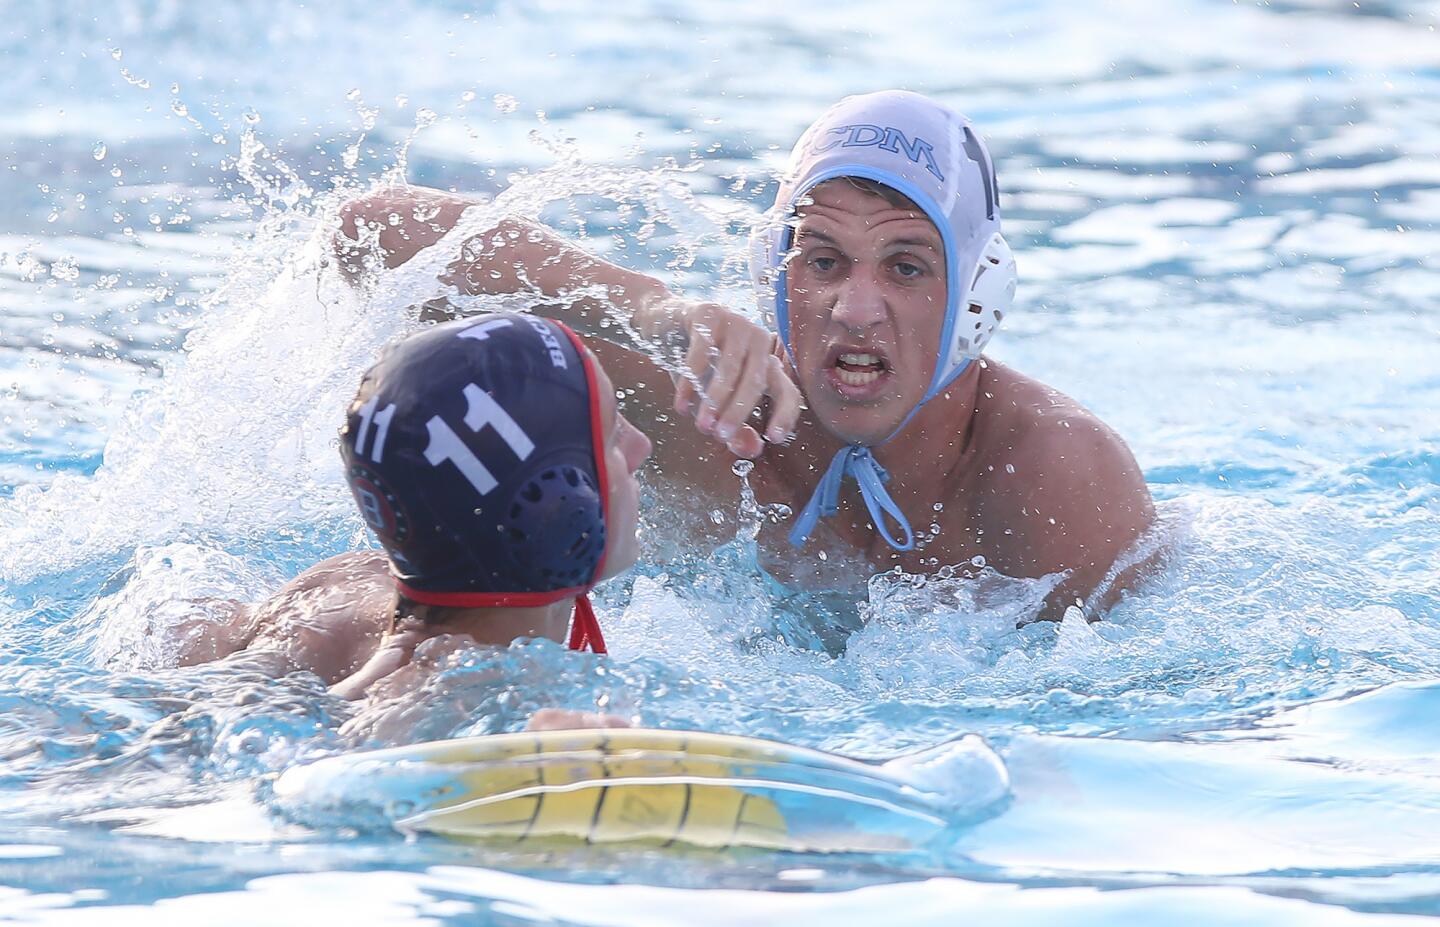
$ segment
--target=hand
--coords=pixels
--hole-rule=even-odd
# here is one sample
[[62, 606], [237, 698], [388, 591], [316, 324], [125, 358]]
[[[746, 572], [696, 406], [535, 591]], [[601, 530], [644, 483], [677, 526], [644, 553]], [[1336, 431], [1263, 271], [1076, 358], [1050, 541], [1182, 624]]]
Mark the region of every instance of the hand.
[[531, 732], [540, 731], [597, 728], [627, 728], [632, 725], [625, 719], [614, 715], [554, 708], [546, 708], [535, 712], [528, 721], [525, 730]]
[[[722, 441], [737, 456], [751, 458], [762, 455], [766, 443], [783, 443], [792, 438], [802, 405], [801, 392], [788, 375], [781, 359], [774, 352], [774, 334], [743, 315], [715, 303], [687, 303], [679, 307], [676, 318], [689, 338], [685, 366], [693, 377], [683, 376], [677, 379], [674, 407], [679, 414], [694, 416], [697, 429]], [[764, 438], [745, 421], [759, 407], [763, 396], [771, 400]]]

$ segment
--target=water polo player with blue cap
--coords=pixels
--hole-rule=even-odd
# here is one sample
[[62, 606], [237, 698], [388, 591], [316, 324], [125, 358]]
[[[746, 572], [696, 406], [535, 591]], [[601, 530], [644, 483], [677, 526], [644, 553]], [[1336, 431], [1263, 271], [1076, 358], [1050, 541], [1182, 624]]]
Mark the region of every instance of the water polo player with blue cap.
[[[261, 603], [231, 603], [231, 619], [188, 642], [175, 656], [182, 665], [214, 659], [239, 650], [281, 657], [288, 668], [314, 672], [341, 698], [360, 698], [381, 682], [389, 694], [414, 686], [445, 654], [478, 644], [503, 647], [521, 638], [567, 639], [572, 650], [607, 651], [587, 594], [593, 586], [633, 565], [638, 556], [639, 487], [634, 475], [651, 453], [650, 440], [620, 413], [610, 377], [572, 331], [562, 324], [524, 313], [508, 312], [429, 327], [387, 348], [364, 376], [339, 433], [344, 472], [360, 514], [385, 548], [340, 554], [309, 568]], [[545, 708], [531, 717], [531, 728], [623, 724], [623, 720]]]
[[348, 482], [365, 520], [387, 551], [401, 601], [452, 609], [546, 606], [569, 599], [576, 601], [570, 647], [605, 652], [605, 643], [586, 594], [605, 574], [611, 539], [607, 527], [609, 485], [597, 365], [574, 333], [559, 323], [528, 315], [492, 315], [437, 326], [390, 347], [364, 377], [340, 438]]

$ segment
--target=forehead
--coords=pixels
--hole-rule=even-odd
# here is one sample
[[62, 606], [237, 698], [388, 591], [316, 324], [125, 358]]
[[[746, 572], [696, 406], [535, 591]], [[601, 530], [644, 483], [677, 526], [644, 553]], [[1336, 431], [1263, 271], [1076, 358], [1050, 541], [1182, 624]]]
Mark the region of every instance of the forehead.
[[924, 211], [911, 204], [897, 205], [878, 193], [859, 188], [845, 178], [837, 178], [818, 185], [799, 201], [796, 208], [799, 231], [834, 231], [875, 232], [925, 238], [933, 241], [938, 248], [941, 242], [940, 232]]

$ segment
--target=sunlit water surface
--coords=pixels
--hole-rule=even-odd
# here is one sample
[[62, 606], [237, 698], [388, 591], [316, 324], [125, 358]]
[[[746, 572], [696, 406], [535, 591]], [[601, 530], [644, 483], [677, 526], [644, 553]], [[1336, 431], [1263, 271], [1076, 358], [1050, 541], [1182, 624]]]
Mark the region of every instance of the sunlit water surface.
[[[879, 13], [863, 4], [629, 4], [621, 15], [584, 4], [405, 2], [349, 8], [341, 19], [289, 2], [132, 0], [103, 7], [39, 4], [7, 10], [0, 81], [0, 568], [0, 911], [25, 924], [152, 922], [156, 914], [211, 923], [954, 923], [1341, 923], [1440, 912], [1440, 684], [1440, 230], [1440, 7], [1428, 2], [913, 4]], [[333, 279], [324, 238], [338, 201], [392, 173], [489, 197], [514, 185], [496, 207], [537, 215], [598, 251], [698, 292], [747, 307], [742, 240], [773, 191], [773, 171], [806, 121], [840, 94], [891, 86], [930, 91], [969, 113], [990, 136], [1022, 277], [1019, 302], [991, 354], [1078, 397], [1126, 436], [1160, 502], [1159, 567], [1101, 623], [1016, 626], [1044, 590], [990, 573], [875, 577], [842, 650], [826, 632], [830, 603], [779, 589], [756, 569], [737, 479], [733, 545], [689, 552], [652, 529], [643, 566], [599, 597], [611, 658], [575, 657], [548, 643], [450, 657], [411, 694], [347, 705], [309, 674], [278, 675], [263, 659], [172, 669], [174, 636], [205, 620], [207, 599], [258, 599], [318, 558], [368, 543], [341, 482], [333, 434], [361, 369], [393, 337], [434, 266], [383, 278], [359, 295]], [[295, 825], [274, 812], [269, 783], [299, 759], [348, 749], [515, 729], [542, 706], [607, 709], [644, 724], [746, 733], [876, 759], [979, 732], [1006, 765], [1010, 794], [922, 857], [726, 856], [637, 850], [507, 851]], [[653, 480], [647, 520], [661, 522], [668, 490]]]

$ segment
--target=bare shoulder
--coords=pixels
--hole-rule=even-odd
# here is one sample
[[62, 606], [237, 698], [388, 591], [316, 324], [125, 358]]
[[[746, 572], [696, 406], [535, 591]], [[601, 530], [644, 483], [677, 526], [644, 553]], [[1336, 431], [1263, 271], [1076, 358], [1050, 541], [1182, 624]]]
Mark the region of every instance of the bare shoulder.
[[985, 452], [989, 494], [1001, 503], [993, 514], [1005, 518], [1008, 560], [1023, 565], [1029, 575], [1069, 571], [1082, 599], [1101, 580], [1117, 557], [1151, 525], [1154, 506], [1140, 469], [1124, 440], [1095, 414], [1069, 396], [1005, 366], [988, 361], [986, 378], [982, 379], [982, 401], [993, 409]]
[[257, 607], [258, 630], [250, 648], [278, 650], [288, 655], [296, 666], [314, 671], [331, 683], [341, 678], [369, 658], [385, 629], [393, 588], [384, 552], [364, 551], [339, 555], [309, 568]]
[[277, 597], [301, 592], [327, 589], [338, 585], [367, 584], [378, 582], [387, 582], [390, 575], [387, 558], [383, 551], [374, 550], [348, 552], [327, 559], [305, 570], [287, 584], [277, 593]]

